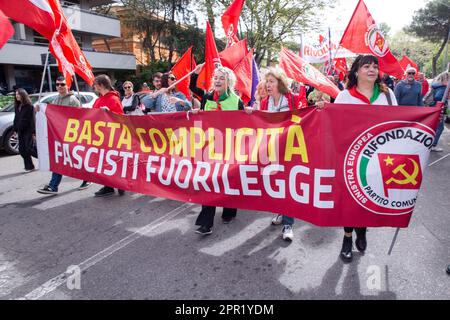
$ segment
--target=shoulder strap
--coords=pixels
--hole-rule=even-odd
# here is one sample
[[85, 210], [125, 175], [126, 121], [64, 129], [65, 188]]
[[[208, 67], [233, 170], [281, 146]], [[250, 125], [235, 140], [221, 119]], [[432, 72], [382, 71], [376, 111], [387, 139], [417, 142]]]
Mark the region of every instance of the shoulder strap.
[[384, 92], [386, 96], [388, 103], [388, 105], [392, 106], [392, 101], [389, 90], [388, 92]]

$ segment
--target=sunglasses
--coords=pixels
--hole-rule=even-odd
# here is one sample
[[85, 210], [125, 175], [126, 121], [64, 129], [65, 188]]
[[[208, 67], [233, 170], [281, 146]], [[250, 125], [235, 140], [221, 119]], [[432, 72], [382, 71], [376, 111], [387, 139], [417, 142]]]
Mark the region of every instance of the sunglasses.
[[176, 80], [176, 77], [172, 76], [168, 78], [171, 80], [174, 81]]
[[125, 86], [122, 88], [127, 89], [131, 89], [133, 87], [129, 86]]
[[56, 83], [57, 88], [59, 86], [63, 87], [66, 86], [66, 83]]
[[413, 72], [409, 72], [406, 74], [411, 75], [415, 75], [417, 73]]

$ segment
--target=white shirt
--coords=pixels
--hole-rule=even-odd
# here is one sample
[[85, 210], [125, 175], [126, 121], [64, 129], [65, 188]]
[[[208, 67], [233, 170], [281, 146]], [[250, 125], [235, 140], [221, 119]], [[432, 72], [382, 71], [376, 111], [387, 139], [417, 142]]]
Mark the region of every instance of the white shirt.
[[287, 100], [284, 96], [285, 95], [281, 95], [281, 97], [277, 106], [274, 105], [274, 100], [270, 95], [268, 102], [268, 106], [267, 111], [270, 112], [276, 112], [285, 111], [289, 109], [288, 101]]
[[[345, 90], [340, 92], [336, 98], [335, 102], [333, 103], [342, 104], [367, 104], [367, 103], [351, 95], [349, 91], [347, 89]], [[381, 92], [380, 93], [380, 94], [376, 100], [371, 104], [375, 105], [389, 105], [387, 98], [385, 93]], [[393, 93], [391, 89], [388, 89], [392, 101], [392, 105], [393, 105], [397, 106], [398, 104], [394, 93]]]

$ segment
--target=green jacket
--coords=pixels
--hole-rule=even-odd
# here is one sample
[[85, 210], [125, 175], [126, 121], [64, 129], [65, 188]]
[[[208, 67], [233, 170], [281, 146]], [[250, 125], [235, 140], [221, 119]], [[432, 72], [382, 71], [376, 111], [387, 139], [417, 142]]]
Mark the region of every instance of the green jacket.
[[58, 94], [52, 102], [52, 104], [57, 105], [66, 106], [81, 107], [81, 104], [79, 100], [77, 99], [72, 91], [69, 91], [66, 95], [62, 96]]

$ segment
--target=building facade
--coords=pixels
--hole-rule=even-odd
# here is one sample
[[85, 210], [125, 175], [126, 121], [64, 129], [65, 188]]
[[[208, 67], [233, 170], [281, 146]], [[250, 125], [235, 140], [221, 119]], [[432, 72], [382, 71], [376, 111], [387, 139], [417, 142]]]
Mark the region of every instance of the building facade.
[[[94, 12], [91, 8], [95, 6], [109, 4], [116, 1], [104, 0], [71, 0], [70, 2], [60, 0], [61, 4], [72, 31], [79, 45], [93, 69], [94, 74], [106, 73], [114, 80], [116, 72], [136, 72], [136, 60], [133, 52], [111, 52], [107, 50], [100, 50], [92, 46], [95, 41], [106, 41], [121, 37], [121, 26], [120, 21], [115, 15], [105, 15]], [[12, 21], [15, 32], [13, 36], [0, 51], [0, 86], [12, 91], [14, 87], [24, 87], [29, 93], [38, 91], [42, 77], [44, 56], [48, 50], [48, 41], [35, 31], [22, 24]], [[44, 82], [44, 91], [53, 89], [51, 85], [58, 73], [57, 65], [50, 65], [51, 82], [47, 76]], [[90, 87], [78, 76], [79, 88], [83, 91], [93, 91]]]

